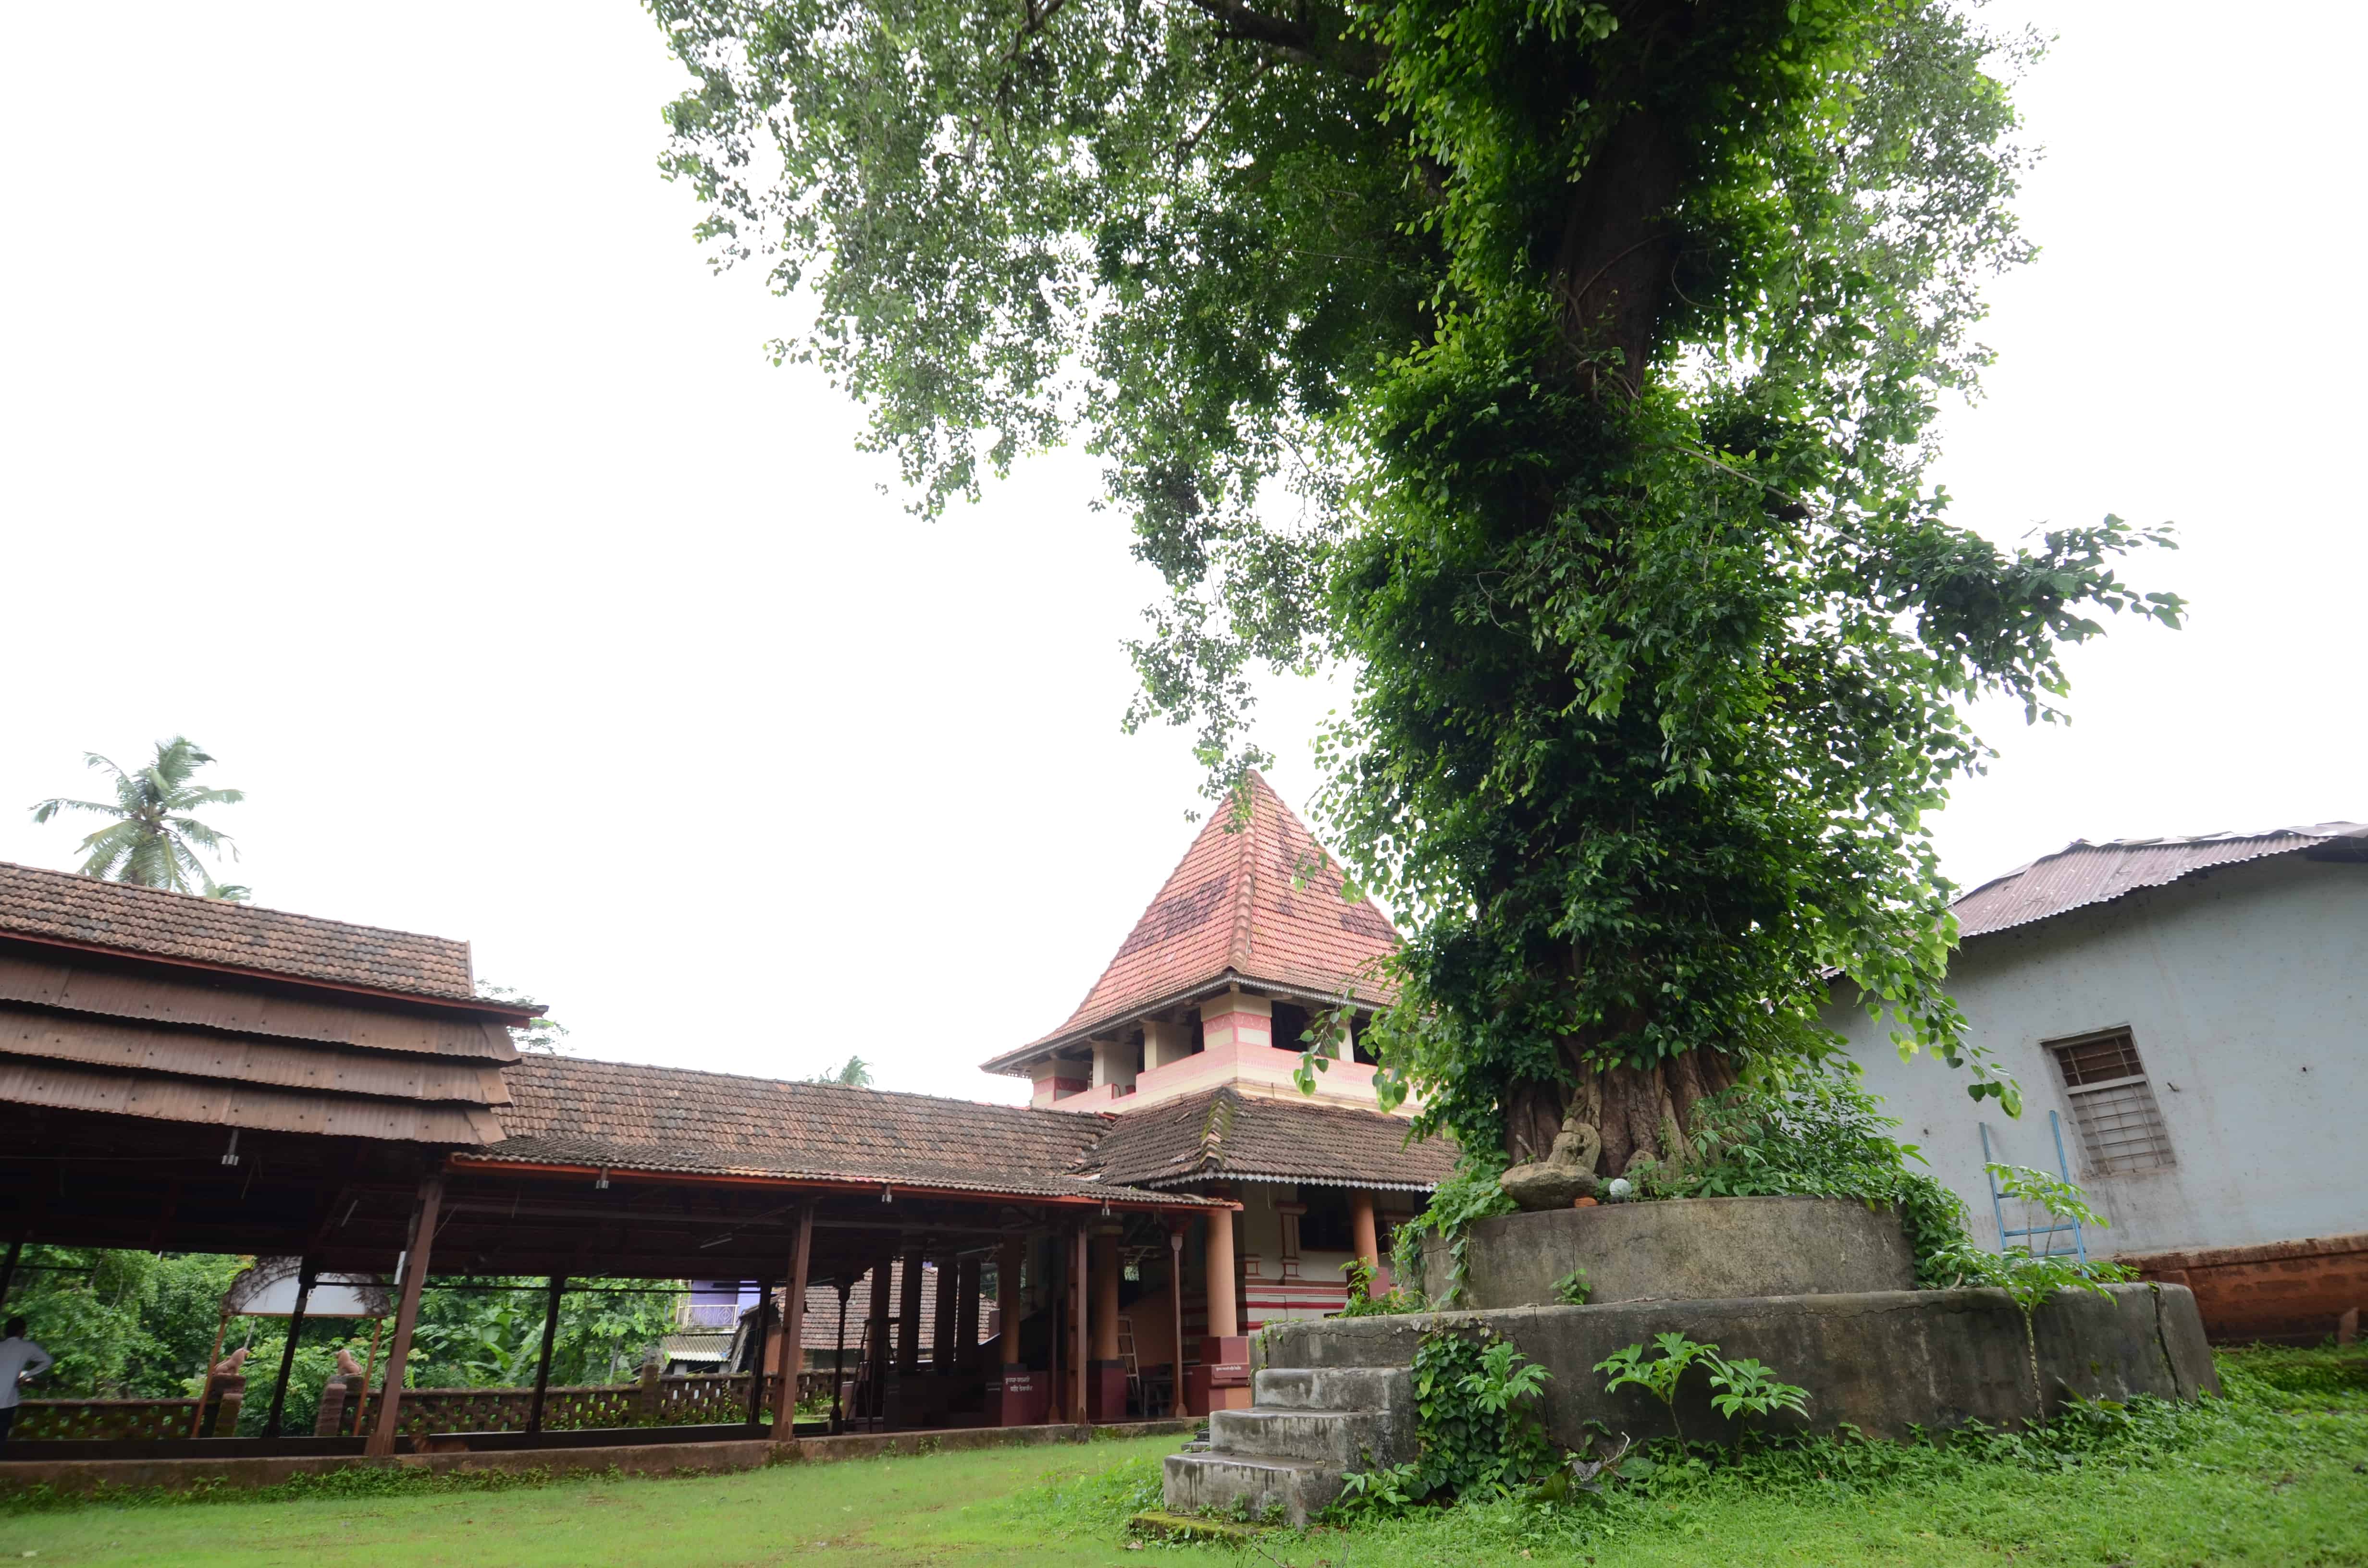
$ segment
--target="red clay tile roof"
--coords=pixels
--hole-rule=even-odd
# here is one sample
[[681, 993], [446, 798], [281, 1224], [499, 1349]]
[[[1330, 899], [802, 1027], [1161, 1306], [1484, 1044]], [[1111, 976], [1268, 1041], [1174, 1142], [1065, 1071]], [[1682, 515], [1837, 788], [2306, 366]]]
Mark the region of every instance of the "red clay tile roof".
[[2337, 822], [2258, 833], [2123, 840], [2096, 844], [2082, 840], [1973, 890], [1952, 903], [1963, 940], [2036, 922], [2078, 908], [2112, 901], [2146, 888], [2163, 886], [2210, 868], [2335, 846], [2351, 859], [2368, 853], [2368, 824]]
[[1164, 1189], [1180, 1183], [1235, 1179], [1281, 1181], [1304, 1185], [1428, 1191], [1452, 1172], [1454, 1147], [1440, 1138], [1408, 1143], [1408, 1119], [1314, 1101], [1293, 1101], [1246, 1095], [1230, 1085], [1119, 1116], [1091, 1156], [1106, 1181]]
[[873, 1090], [529, 1053], [504, 1073], [513, 1101], [496, 1111], [507, 1137], [498, 1144], [470, 1152], [470, 1158], [581, 1167], [763, 1176], [787, 1180], [839, 1181], [1029, 1197], [1108, 1199], [1117, 1203], [1170, 1201], [1184, 1195], [1145, 1193], [1104, 1181], [1087, 1169], [1087, 1155], [1112, 1119]]
[[1250, 820], [1238, 825], [1230, 807], [1215, 811], [1085, 999], [1057, 1030], [985, 1064], [990, 1071], [1015, 1071], [1031, 1056], [1232, 979], [1318, 998], [1346, 995], [1369, 1006], [1387, 1006], [1395, 994], [1377, 973], [1379, 962], [1397, 950], [1400, 938], [1383, 913], [1367, 899], [1345, 900], [1341, 870], [1263, 778], [1249, 774]]
[[474, 999], [468, 943], [357, 925], [0, 862], [0, 934], [44, 938], [131, 954], [450, 1000]]

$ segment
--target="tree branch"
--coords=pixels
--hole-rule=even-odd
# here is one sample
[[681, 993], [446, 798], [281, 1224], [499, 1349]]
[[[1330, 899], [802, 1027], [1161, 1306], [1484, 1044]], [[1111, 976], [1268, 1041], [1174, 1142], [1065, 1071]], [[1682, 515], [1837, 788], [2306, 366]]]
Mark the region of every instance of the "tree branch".
[[1305, 23], [1270, 16], [1235, 0], [1192, 0], [1193, 5], [1221, 23], [1220, 37], [1261, 44], [1301, 62], [1369, 80], [1378, 74], [1386, 60], [1383, 51], [1371, 43], [1349, 39], [1337, 29], [1323, 32]]

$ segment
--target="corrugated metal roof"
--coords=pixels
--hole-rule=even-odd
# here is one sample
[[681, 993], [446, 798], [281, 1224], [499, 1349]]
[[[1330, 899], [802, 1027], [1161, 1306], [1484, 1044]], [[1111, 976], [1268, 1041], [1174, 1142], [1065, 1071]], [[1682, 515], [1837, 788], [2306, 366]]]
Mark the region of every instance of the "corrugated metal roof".
[[108, 966], [119, 960], [0, 953], [0, 1002], [20, 1003], [68, 1012], [369, 1049], [504, 1062], [516, 1060], [518, 1051], [502, 1025], [450, 1010], [413, 1011], [395, 1005], [356, 999], [352, 1004], [276, 994], [258, 985], [209, 976], [209, 982], [178, 979], [144, 966], [136, 973]]
[[344, 1050], [312, 1043], [252, 1039], [242, 1035], [180, 1029], [17, 1006], [0, 1000], [0, 1055], [37, 1057], [183, 1077], [228, 1080], [312, 1091], [429, 1101], [460, 1101], [482, 1105], [507, 1103], [508, 1096], [498, 1062]]
[[0, 1101], [247, 1129], [462, 1145], [487, 1143], [500, 1137], [492, 1111], [476, 1106], [314, 1093], [235, 1082], [188, 1079], [35, 1058], [0, 1057]]
[[2368, 824], [2333, 822], [2250, 834], [2223, 833], [2194, 836], [2114, 840], [2098, 844], [2081, 840], [1976, 888], [1952, 903], [1963, 940], [2027, 925], [2074, 910], [2115, 900], [2143, 889], [2166, 885], [2204, 869], [2271, 857], [2312, 850], [2337, 841], [2354, 840], [2368, 852]]

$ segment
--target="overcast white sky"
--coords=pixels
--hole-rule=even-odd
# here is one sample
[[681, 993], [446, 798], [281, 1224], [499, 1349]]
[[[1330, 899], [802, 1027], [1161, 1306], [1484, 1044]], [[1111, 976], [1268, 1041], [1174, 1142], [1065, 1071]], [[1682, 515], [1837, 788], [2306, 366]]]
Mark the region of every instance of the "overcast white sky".
[[[10, 7], [0, 29], [0, 859], [70, 868], [75, 832], [29, 824], [34, 799], [100, 790], [84, 749], [132, 762], [159, 736], [188, 733], [251, 801], [220, 812], [261, 903], [472, 939], [479, 973], [549, 1000], [587, 1054], [791, 1075], [863, 1053], [885, 1086], [1009, 1100], [1026, 1089], [973, 1066], [1065, 1017], [1182, 850], [1197, 774], [1179, 737], [1117, 733], [1132, 678], [1119, 646], [1152, 590], [1080, 454], [1053, 454], [937, 525], [913, 520], [852, 446], [859, 415], [811, 371], [771, 369], [759, 348], [787, 318], [752, 277], [712, 278], [689, 236], [692, 203], [653, 171], [674, 77], [653, 24], [622, 0], [425, 1], [395, 11], [280, 4]], [[2038, 731], [1990, 715], [2001, 763], [1959, 792], [1941, 827], [1950, 871], [1973, 883], [2071, 840], [2368, 817], [2367, 749], [2342, 677], [2360, 665], [2359, 312], [2353, 75], [2368, 18], [2346, 5], [2278, 29], [2230, 28], [2225, 6], [2015, 1], [1991, 13], [2059, 36], [2021, 97], [2047, 157], [2021, 206], [2044, 258], [1996, 289], [1988, 399], [1952, 417], [1943, 472], [1962, 517], [1999, 537], [2106, 513], [2181, 525], [2186, 550], [2136, 570], [2196, 601], [2192, 631], [2128, 626], [2075, 658], [2077, 725]], [[1269, 705], [1278, 788], [1306, 800], [1306, 734], [1327, 693], [1286, 689]]]

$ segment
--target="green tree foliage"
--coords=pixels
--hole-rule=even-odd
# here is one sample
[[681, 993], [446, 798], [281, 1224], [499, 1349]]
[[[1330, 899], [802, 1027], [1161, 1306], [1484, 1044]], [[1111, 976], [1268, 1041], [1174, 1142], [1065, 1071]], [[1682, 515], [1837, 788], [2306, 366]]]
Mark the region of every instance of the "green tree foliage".
[[1076, 427], [1108, 461], [1110, 494], [1171, 590], [1135, 651], [1144, 691], [1130, 719], [1192, 725], [1217, 790], [1258, 755], [1246, 732], [1248, 671], [1341, 660], [1357, 671], [1357, 700], [1328, 740], [1321, 813], [1355, 870], [1416, 932], [1397, 964], [1402, 1003], [1377, 1037], [1392, 1085], [1420, 1085], [1426, 1126], [1531, 1160], [1567, 1121], [1598, 1130], [1600, 1172], [1683, 1157], [1693, 1105], [1750, 1074], [1777, 1079], [1836, 1049], [1817, 1017], [1828, 971], [1859, 985], [1901, 1044], [1970, 1068], [1969, 1090], [2012, 1104], [2012, 1085], [1969, 1051], [1941, 983], [1952, 929], [1925, 820], [1982, 757], [1963, 705], [1993, 693], [2055, 718], [2063, 646], [2097, 634], [2109, 610], [2179, 620], [2180, 601], [2125, 585], [2115, 559], [2152, 539], [2119, 521], [2053, 530], [2010, 552], [1956, 525], [1923, 479], [1941, 400], [1975, 387], [1981, 279], [2028, 254], [2007, 209], [2021, 162], [2003, 77], [2021, 57], [1939, 0], [646, 0], [697, 85], [671, 107], [670, 172], [697, 187], [720, 262], [760, 256], [815, 312], [779, 353], [816, 359], [860, 398], [928, 509]]
[[222, 1297], [247, 1258], [211, 1255], [170, 1255], [31, 1244], [24, 1248], [5, 1311], [27, 1317], [29, 1335], [56, 1358], [56, 1366], [28, 1392], [39, 1398], [169, 1398], [188, 1396], [205, 1367], [218, 1324]]
[[[495, 1290], [454, 1289], [455, 1281], [425, 1289], [407, 1384], [416, 1387], [516, 1387], [532, 1384], [548, 1298], [541, 1279], [505, 1278], [467, 1281], [471, 1286], [497, 1286]], [[628, 1379], [636, 1373], [648, 1351], [673, 1328], [678, 1288], [666, 1281], [587, 1278], [569, 1282], [554, 1342], [552, 1381], [556, 1385], [596, 1384]]]
[[[513, 1040], [521, 1051], [551, 1055], [569, 1053], [570, 1049], [565, 1043], [570, 1028], [547, 1016], [534, 1017], [523, 1026], [513, 1026], [509, 1031]], [[524, 1005], [535, 1005], [526, 994], [506, 985], [480, 979], [475, 987], [477, 994], [483, 997]]]
[[[57, 1247], [27, 1245], [6, 1310], [26, 1315], [30, 1335], [48, 1348], [58, 1363], [29, 1392], [41, 1398], [174, 1398], [195, 1394], [215, 1337], [223, 1293], [252, 1258]], [[406, 1386], [524, 1386], [532, 1382], [544, 1314], [543, 1280], [507, 1278], [468, 1282], [506, 1287], [495, 1290], [455, 1290], [448, 1282], [425, 1289]], [[586, 1278], [564, 1298], [551, 1377], [559, 1385], [606, 1382], [633, 1377], [649, 1349], [672, 1329], [677, 1291], [669, 1282]], [[283, 1432], [310, 1433], [323, 1384], [334, 1373], [339, 1347], [363, 1362], [370, 1351], [369, 1321], [312, 1318], [303, 1326], [282, 1421]], [[260, 1434], [286, 1340], [285, 1319], [233, 1318], [222, 1354], [249, 1349], [241, 1433]], [[622, 1288], [632, 1294], [596, 1293], [595, 1288]]]
[[873, 1085], [870, 1063], [859, 1055], [852, 1055], [839, 1067], [814, 1075], [808, 1082], [849, 1086], [868, 1087]]
[[111, 824], [93, 831], [81, 843], [83, 875], [181, 892], [199, 891], [208, 897], [243, 903], [250, 894], [244, 885], [216, 883], [197, 851], [218, 856], [226, 849], [237, 858], [233, 840], [189, 814], [205, 806], [235, 803], [244, 799], [243, 790], [196, 786], [195, 773], [215, 759], [184, 736], [156, 744], [154, 760], [136, 772], [127, 772], [101, 755], [85, 753], [85, 766], [112, 774], [116, 799], [108, 803], [52, 797], [31, 808], [35, 824], [45, 824], [61, 812], [84, 812], [114, 819]]

